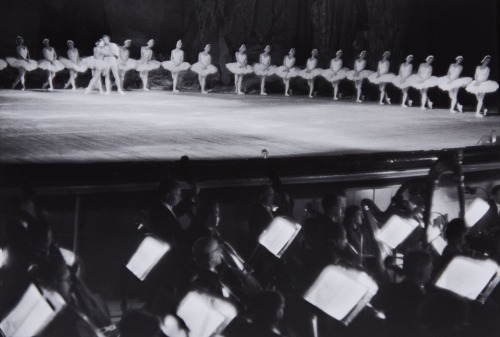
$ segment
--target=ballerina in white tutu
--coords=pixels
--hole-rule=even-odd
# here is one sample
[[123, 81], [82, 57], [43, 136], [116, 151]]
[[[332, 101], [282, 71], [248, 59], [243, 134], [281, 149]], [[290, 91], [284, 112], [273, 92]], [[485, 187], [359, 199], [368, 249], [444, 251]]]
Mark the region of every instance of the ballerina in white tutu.
[[490, 73], [490, 69], [488, 66], [491, 60], [491, 56], [486, 55], [481, 62], [481, 65], [477, 66], [475, 71], [474, 80], [466, 87], [466, 91], [475, 94], [477, 99], [476, 117], [483, 118], [487, 113], [487, 109], [484, 109], [484, 115], [480, 113], [483, 107], [484, 96], [488, 93], [492, 93], [499, 89], [499, 85], [496, 81], [488, 80]]
[[267, 45], [264, 50], [259, 57], [259, 63], [254, 65], [254, 70], [255, 74], [261, 77], [261, 90], [260, 95], [268, 95], [265, 91], [265, 81], [267, 77], [272, 75], [276, 73], [277, 68], [278, 67], [271, 65], [271, 55], [270, 57], [271, 46]]
[[298, 76], [299, 73], [295, 67], [296, 58], [295, 57], [295, 48], [291, 48], [288, 55], [284, 56], [283, 65], [277, 68], [276, 75], [282, 78], [285, 85], [285, 96], [290, 96], [289, 93], [290, 82], [291, 78]]
[[348, 68], [343, 67], [342, 54], [342, 50], [336, 51], [336, 57], [331, 60], [329, 69], [323, 70], [321, 75], [327, 80], [332, 83], [333, 91], [333, 100], [339, 100], [338, 96], [339, 84], [342, 79], [345, 79], [349, 70]]
[[234, 74], [235, 82], [235, 91], [239, 96], [244, 94], [241, 89], [243, 77], [245, 74], [249, 74], [253, 72], [253, 68], [247, 64], [246, 45], [243, 44], [235, 54], [236, 62], [234, 63], [229, 63], [225, 66]]
[[104, 61], [104, 54], [101, 52], [104, 46], [104, 42], [101, 38], [100, 40], [96, 42], [96, 45], [93, 50], [93, 56], [87, 57], [81, 61], [92, 71], [92, 78], [87, 87], [84, 94], [89, 94], [90, 92], [95, 86], [97, 84], [99, 91], [102, 96], [103, 92], [103, 89], [101, 77], [103, 71], [106, 71], [108, 66]]
[[130, 55], [129, 49], [131, 45], [131, 41], [132, 40], [128, 39], [124, 41], [124, 44], [119, 48], [118, 67], [118, 71], [122, 88], [124, 91], [124, 86], [125, 76], [128, 71], [135, 68], [137, 64], [137, 60], [132, 59], [128, 56]]
[[368, 79], [371, 83], [378, 84], [380, 92], [380, 97], [379, 104], [384, 106], [384, 97], [386, 102], [386, 103], [390, 105], [391, 101], [386, 92], [386, 85], [393, 82], [396, 77], [394, 73], [389, 73], [390, 65], [389, 58], [391, 54], [388, 50], [383, 53], [382, 59], [378, 62], [377, 71], [368, 77]]
[[148, 75], [151, 70], [158, 69], [161, 65], [160, 61], [153, 60], [153, 53], [152, 48], [154, 45], [154, 40], [150, 39], [145, 46], [141, 47], [141, 57], [137, 64], [136, 69], [140, 74], [141, 79], [143, 84], [143, 90], [147, 91], [151, 90], [147, 87], [148, 81]]
[[348, 79], [354, 82], [357, 94], [356, 102], [361, 103], [362, 85], [364, 80], [375, 72], [369, 70], [365, 70], [366, 66], [366, 51], [362, 51], [357, 58], [354, 63], [354, 69], [348, 72], [347, 73], [347, 79]]
[[87, 66], [82, 62], [79, 56], [79, 52], [77, 48], [75, 48], [73, 40], [68, 40], [67, 43], [68, 49], [67, 54], [67, 58], [59, 57], [59, 60], [69, 71], [70, 76], [68, 80], [64, 85], [64, 89], [67, 89], [71, 84], [72, 90], [76, 90], [76, 79], [79, 72], [84, 72], [87, 70]]
[[311, 53], [311, 57], [307, 60], [306, 67], [304, 70], [300, 71], [299, 76], [307, 80], [308, 81], [309, 89], [309, 98], [313, 98], [314, 85], [314, 81], [315, 77], [319, 76], [323, 71], [322, 69], [318, 69], [317, 66], [317, 61], [318, 51], [317, 49], [313, 49]]
[[421, 63], [418, 70], [418, 73], [408, 80], [412, 83], [412, 86], [420, 91], [421, 95], [421, 109], [426, 111], [427, 107], [432, 110], [433, 103], [428, 97], [428, 92], [429, 88], [437, 86], [438, 82], [438, 78], [436, 76], [432, 76], [433, 69], [432, 64], [435, 56], [429, 55], [426, 59], [425, 63]]
[[197, 73], [201, 89], [201, 94], [207, 94], [207, 91], [205, 89], [207, 75], [214, 74], [219, 70], [211, 64], [211, 56], [209, 53], [211, 48], [211, 44], [207, 44], [204, 49], [204, 51], [199, 53], [198, 58], [198, 62], [192, 65], [191, 70]]
[[48, 91], [53, 91], [53, 78], [55, 77], [56, 73], [64, 69], [64, 65], [57, 59], [57, 55], [55, 49], [51, 47], [48, 39], [44, 39], [43, 42], [44, 47], [43, 52], [44, 59], [37, 62], [40, 69], [47, 70], [48, 74], [48, 80], [41, 86], [44, 90], [48, 85]]
[[[401, 106], [404, 107], [412, 106], [413, 101], [408, 99], [409, 96], [408, 93], [412, 83], [409, 80], [412, 75], [413, 69], [412, 60], [413, 62], [413, 55], [408, 55], [405, 60], [405, 62], [400, 65], [399, 72], [395, 79], [394, 78], [393, 84], [397, 87], [402, 90], [402, 101]], [[407, 99], [408, 101], [408, 105], [406, 105]]]
[[178, 94], [179, 90], [177, 89], [178, 77], [180, 72], [188, 70], [191, 66], [188, 62], [184, 62], [184, 51], [180, 48], [182, 48], [182, 40], [178, 40], [176, 46], [176, 47], [171, 53], [171, 57], [170, 61], [162, 62], [162, 67], [170, 71], [171, 71], [173, 80], [173, 92]]
[[28, 48], [24, 44], [22, 37], [18, 36], [16, 39], [16, 46], [17, 57], [7, 57], [6, 60], [9, 65], [18, 69], [19, 74], [12, 86], [12, 90], [21, 82], [23, 92], [25, 89], [25, 73], [37, 69], [38, 65], [36, 61], [30, 59], [30, 54]]
[[456, 113], [455, 106], [457, 107], [459, 112], [463, 113], [463, 107], [458, 101], [458, 95], [459, 89], [465, 87], [472, 81], [472, 77], [459, 77], [463, 69], [461, 64], [464, 58], [461, 56], [457, 56], [455, 59], [455, 63], [452, 63], [449, 67], [447, 75], [438, 79], [438, 87], [444, 91], [448, 91], [449, 96], [451, 100], [450, 113]]

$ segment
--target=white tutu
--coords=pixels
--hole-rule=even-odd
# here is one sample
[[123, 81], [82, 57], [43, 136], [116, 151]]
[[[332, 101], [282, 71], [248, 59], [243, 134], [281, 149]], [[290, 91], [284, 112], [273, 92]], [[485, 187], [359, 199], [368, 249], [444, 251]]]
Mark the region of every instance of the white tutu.
[[0, 70], [2, 70], [8, 66], [8, 63], [5, 61], [1, 59], [0, 60]]
[[352, 70], [346, 73], [348, 74], [346, 75], [347, 79], [351, 80], [352, 81], [356, 81], [361, 80], [367, 78], [374, 73], [373, 71], [369, 70], [364, 70], [360, 71], [358, 75], [356, 77], [356, 71], [354, 70]]
[[71, 60], [68, 59], [63, 57], [60, 57], [59, 60], [67, 69], [74, 70], [78, 72], [84, 72], [88, 69], [86, 65], [82, 62], [76, 63]]
[[82, 59], [82, 61], [83, 65], [87, 66], [87, 68], [94, 70], [102, 71], [106, 71], [110, 68], [110, 64], [109, 64], [103, 60], [97, 59], [95, 57], [91, 56], [90, 57], [86, 57]]
[[26, 70], [26, 71], [30, 71], [34, 70], [38, 68], [38, 64], [37, 62], [33, 60], [25, 61], [26, 60], [10, 57], [9, 57], [5, 59], [9, 65], [16, 68], [22, 68]]
[[458, 78], [450, 82], [449, 77], [446, 76], [438, 78], [438, 86], [441, 90], [446, 91], [447, 91], [460, 88], [465, 87], [472, 81], [472, 77], [468, 77]]
[[128, 71], [136, 68], [138, 61], [133, 59], [128, 58], [125, 62], [123, 62], [120, 60], [118, 60], [118, 69], [121, 71]]
[[295, 67], [288, 69], [284, 66], [279, 66], [276, 71], [276, 75], [284, 79], [286, 79], [294, 77], [299, 76], [300, 69], [295, 68]]
[[395, 74], [391, 73], [381, 74], [383, 75], [378, 76], [378, 73], [374, 72], [376, 73], [374, 73], [368, 77], [368, 79], [371, 83], [376, 84], [387, 83], [391, 83], [395, 80], [396, 76]]
[[161, 64], [159, 61], [153, 60], [151, 60], [146, 62], [142, 61], [138, 61], [136, 66], [135, 69], [140, 72], [143, 71], [149, 71], [160, 68]]
[[254, 71], [256, 75], [261, 76], [270, 76], [275, 74], [277, 70], [277, 67], [272, 65], [271, 65], [268, 67], [265, 66], [259, 63], [253, 66]]
[[226, 64], [226, 66], [230, 72], [231, 72], [234, 74], [248, 74], [253, 73], [253, 68], [249, 65], [244, 66], [246, 67], [241, 67], [241, 65], [240, 64], [235, 62], [236, 63], [230, 63]]
[[175, 62], [173, 61], [165, 61], [161, 63], [162, 67], [172, 72], [176, 72], [177, 73], [183, 71], [185, 71], [189, 69], [191, 65], [189, 63], [185, 62], [180, 63], [179, 65], [175, 65]]
[[397, 87], [401, 89], [405, 89], [409, 87], [412, 87], [415, 81], [419, 79], [419, 76], [417, 75], [411, 75], [405, 80], [403, 80], [401, 76], [397, 75], [392, 83]]
[[483, 93], [490, 93], [494, 92], [499, 89], [499, 84], [495, 81], [488, 80], [480, 83], [481, 84], [477, 85], [477, 81], [473, 80], [466, 88], [466, 91], [474, 94]]
[[412, 87], [414, 87], [416, 89], [425, 89], [437, 86], [438, 84], [438, 80], [439, 80], [436, 76], [432, 76], [429, 78], [425, 80], [423, 80], [417, 75], [415, 79], [413, 80]]
[[199, 62], [197, 62], [191, 66], [191, 70], [196, 73], [203, 76], [208, 76], [208, 75], [217, 73], [218, 71], [217, 67], [216, 67], [211, 64], [209, 65], [205, 68], [203, 64]]
[[45, 60], [42, 60], [38, 61], [38, 68], [54, 72], [58, 72], [64, 69], [65, 68], [63, 64], [58, 60], [54, 60], [53, 62], [50, 62], [44, 59]]
[[320, 75], [324, 72], [324, 70], [319, 68], [316, 68], [311, 71], [307, 72], [307, 70], [306, 69], [302, 70], [299, 72], [299, 76], [307, 80], [311, 80]]
[[346, 78], [347, 74], [349, 70], [348, 68], [343, 68], [338, 71], [336, 73], [330, 68], [322, 71], [321, 76], [322, 76], [327, 80], [330, 82], [334, 82], [339, 81]]

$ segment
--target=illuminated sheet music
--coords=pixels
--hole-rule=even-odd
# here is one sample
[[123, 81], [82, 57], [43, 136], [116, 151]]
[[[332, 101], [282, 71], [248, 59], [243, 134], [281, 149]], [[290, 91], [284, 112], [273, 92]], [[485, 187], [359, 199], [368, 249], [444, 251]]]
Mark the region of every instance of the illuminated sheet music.
[[263, 231], [259, 238], [259, 243], [267, 249], [274, 255], [279, 258], [281, 257], [288, 247], [291, 244], [301, 228], [300, 224], [295, 224], [281, 217], [276, 217], [271, 223], [267, 229]]
[[163, 241], [151, 236], [147, 236], [141, 243], [136, 251], [129, 261], [126, 266], [132, 273], [142, 281], [144, 280], [154, 267], [166, 253], [170, 250], [170, 246], [167, 242]]
[[465, 222], [467, 226], [469, 228], [473, 226], [487, 213], [490, 208], [490, 206], [487, 202], [480, 198], [476, 198], [467, 208], [466, 206], [465, 215]]
[[441, 274], [435, 284], [438, 287], [449, 290], [464, 297], [475, 300], [488, 285], [497, 272], [499, 267], [493, 260], [478, 260], [462, 256], [458, 256], [452, 260]]
[[413, 219], [405, 219], [397, 215], [393, 215], [375, 234], [376, 239], [386, 244], [391, 248], [394, 249], [404, 241], [419, 225], [417, 221]]

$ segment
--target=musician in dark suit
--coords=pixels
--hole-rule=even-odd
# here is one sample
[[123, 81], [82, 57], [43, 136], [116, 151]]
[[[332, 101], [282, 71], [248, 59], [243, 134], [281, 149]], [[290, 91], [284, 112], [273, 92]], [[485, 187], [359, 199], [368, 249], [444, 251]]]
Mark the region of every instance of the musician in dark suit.
[[249, 213], [248, 222], [250, 247], [250, 251], [254, 249], [258, 241], [258, 239], [263, 230], [267, 228], [272, 221], [275, 215], [273, 211], [275, 194], [273, 188], [268, 185], [261, 187], [257, 202], [252, 206]]

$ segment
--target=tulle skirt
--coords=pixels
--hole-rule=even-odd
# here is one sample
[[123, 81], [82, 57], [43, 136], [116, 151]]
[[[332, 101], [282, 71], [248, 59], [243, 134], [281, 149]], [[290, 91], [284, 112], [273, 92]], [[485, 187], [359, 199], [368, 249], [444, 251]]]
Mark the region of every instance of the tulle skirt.
[[405, 89], [413, 86], [414, 82], [419, 79], [419, 76], [417, 75], [410, 75], [408, 78], [404, 79], [400, 76], [398, 74], [398, 77], [397, 75], [392, 83], [397, 87], [401, 89]]
[[490, 93], [494, 92], [499, 89], [499, 84], [495, 81], [488, 80], [480, 83], [481, 84], [477, 85], [478, 82], [474, 80], [466, 87], [466, 91], [474, 94], [483, 93]]
[[217, 67], [216, 67], [211, 64], [209, 65], [205, 68], [203, 64], [199, 62], [197, 62], [191, 66], [191, 70], [196, 73], [202, 76], [208, 76], [208, 75], [217, 73], [218, 70]]
[[58, 72], [64, 69], [65, 67], [59, 60], [55, 60], [52, 62], [50, 62], [44, 59], [45, 60], [42, 60], [38, 61], [38, 68], [54, 72]]
[[334, 82], [339, 81], [346, 78], [349, 71], [349, 69], [347, 68], [343, 68], [336, 72], [336, 74], [330, 67], [329, 69], [325, 69], [321, 74], [325, 79], [331, 82]]
[[471, 82], [472, 82], [472, 78], [468, 77], [458, 78], [450, 82], [449, 77], [445, 76], [443, 77], [438, 78], [438, 86], [441, 90], [446, 91], [451, 91], [449, 90], [465, 87]]
[[161, 63], [162, 67], [174, 73], [176, 73], [190, 69], [190, 64], [186, 62], [183, 62], [178, 65], [174, 64], [176, 63], [172, 61], [165, 61]]
[[86, 57], [82, 59], [82, 63], [90, 69], [100, 71], [106, 71], [110, 69], [111, 65], [103, 60], [97, 59], [95, 57], [91, 56], [90, 57]]
[[231, 72], [234, 74], [248, 74], [253, 73], [253, 69], [251, 66], [247, 65], [245, 67], [241, 67], [241, 65], [240, 64], [235, 62], [236, 63], [230, 63], [226, 64], [226, 66], [230, 72]]
[[81, 61], [79, 63], [73, 62], [73, 61], [63, 57], [60, 57], [59, 60], [67, 69], [74, 70], [78, 72], [84, 72], [87, 70], [87, 66]]
[[316, 68], [308, 72], [306, 69], [302, 70], [299, 72], [299, 76], [307, 80], [309, 80], [313, 79], [318, 76], [322, 74], [324, 70], [322, 69]]
[[259, 76], [270, 76], [275, 74], [277, 70], [277, 67], [272, 65], [268, 67], [265, 66], [259, 63], [260, 64], [255, 64], [253, 67], [255, 74]]
[[288, 69], [284, 66], [279, 66], [276, 71], [276, 75], [284, 79], [288, 79], [294, 77], [299, 76], [300, 69], [295, 68], [295, 67]]
[[366, 78], [367, 78], [374, 73], [373, 71], [369, 70], [363, 70], [357, 75], [356, 76], [356, 71], [352, 70], [348, 72], [346, 76], [348, 80], [355, 81], [362, 80]]
[[395, 80], [396, 76], [395, 74], [391, 73], [381, 74], [383, 75], [378, 76], [378, 73], [374, 72], [376, 73], [374, 73], [368, 77], [368, 79], [371, 83], [376, 84], [387, 83], [391, 83]]
[[5, 61], [1, 59], [0, 60], [0, 70], [2, 70], [8, 66], [8, 63]]
[[26, 60], [11, 57], [7, 57], [6, 60], [10, 66], [17, 68], [22, 68], [26, 70], [27, 71], [32, 71], [38, 68], [38, 64], [37, 62], [33, 60], [25, 61]]
[[138, 61], [136, 66], [135, 69], [140, 72], [143, 71], [149, 71], [160, 68], [161, 64], [159, 61], [153, 60], [151, 60], [146, 62], [142, 61]]
[[135, 69], [137, 65], [138, 60], [130, 59], [130, 58], [123, 62], [119, 60], [118, 61], [118, 69], [121, 71], [128, 71], [132, 69]]
[[432, 76], [426, 80], [422, 80], [417, 74], [416, 77], [413, 81], [412, 86], [416, 89], [425, 89], [437, 86], [438, 84], [438, 77], [434, 76]]

